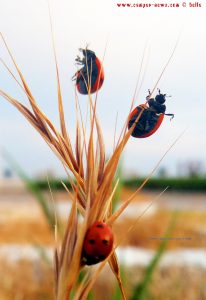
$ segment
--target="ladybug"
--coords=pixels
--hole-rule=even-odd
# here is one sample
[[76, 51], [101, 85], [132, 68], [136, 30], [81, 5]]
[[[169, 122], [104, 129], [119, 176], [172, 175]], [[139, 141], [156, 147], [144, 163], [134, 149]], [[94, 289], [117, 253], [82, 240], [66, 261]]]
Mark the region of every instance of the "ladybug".
[[73, 80], [76, 80], [76, 86], [79, 93], [85, 95], [93, 93], [100, 89], [103, 83], [104, 79], [104, 73], [102, 65], [100, 61], [96, 55], [95, 52], [88, 49], [80, 49], [82, 48], [78, 49], [83, 53], [83, 58], [81, 59], [78, 55], [75, 61], [80, 65], [84, 66], [79, 70], [77, 72], [73, 77]]
[[[128, 128], [129, 129], [131, 128], [135, 121], [136, 125], [133, 130], [131, 134], [131, 135], [136, 138], [145, 138], [150, 136], [157, 131], [157, 130], [160, 126], [163, 120], [165, 115], [170, 116], [171, 116], [171, 120], [174, 116], [174, 114], [167, 114], [165, 113], [166, 109], [166, 105], [164, 104], [166, 100], [166, 94], [161, 94], [160, 90], [158, 90], [159, 92], [156, 96], [155, 98], [150, 98], [151, 94], [149, 90], [149, 94], [146, 98], [147, 101], [146, 104], [142, 104], [136, 107], [131, 113], [129, 117]], [[137, 117], [141, 113], [140, 119], [136, 121]]]
[[97, 221], [87, 230], [83, 244], [82, 257], [82, 263], [88, 265], [93, 265], [98, 263], [106, 259], [111, 252], [113, 247], [113, 233], [111, 227], [104, 222], [98, 221]]

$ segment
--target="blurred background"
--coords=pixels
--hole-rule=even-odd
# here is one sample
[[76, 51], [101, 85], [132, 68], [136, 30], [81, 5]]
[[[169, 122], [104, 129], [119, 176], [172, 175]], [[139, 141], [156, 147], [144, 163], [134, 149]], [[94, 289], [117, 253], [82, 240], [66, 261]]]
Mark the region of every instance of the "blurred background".
[[[190, 7], [189, 0], [184, 8], [181, 1], [177, 1], [179, 8], [141, 8], [117, 7], [117, 1], [106, 0], [102, 3], [93, 0], [83, 1], [50, 1], [56, 47], [61, 79], [67, 123], [71, 138], [74, 139], [75, 105], [75, 94], [74, 83], [71, 79], [76, 71], [75, 59], [79, 48], [88, 45], [103, 61], [105, 73], [104, 87], [99, 91], [97, 112], [102, 125], [108, 157], [112, 151], [115, 128], [115, 122], [117, 114], [117, 137], [127, 117], [139, 75], [142, 58], [144, 54], [143, 68], [140, 77], [141, 85], [135, 97], [135, 105], [144, 104], [149, 89], [153, 89], [178, 40], [177, 48], [157, 87], [172, 97], [167, 98], [167, 112], [176, 114], [172, 121], [166, 117], [157, 133], [146, 139], [137, 139], [131, 138], [126, 147], [117, 176], [121, 179], [116, 201], [118, 205], [129, 197], [151, 171], [177, 137], [186, 129], [185, 133], [167, 155], [147, 185], [137, 197], [116, 225], [115, 230], [117, 234], [129, 226], [157, 196], [165, 188], [170, 187], [148, 210], [120, 248], [119, 253], [123, 275], [129, 299], [206, 299], [206, 285], [205, 281], [206, 265], [205, 243], [206, 231], [206, 159], [205, 118], [206, 104], [204, 99], [206, 71], [206, 38], [205, 3], [200, 3], [202, 7]], [[53, 299], [52, 248], [54, 241], [52, 226], [52, 216], [51, 197], [48, 190], [47, 176], [49, 177], [54, 197], [57, 202], [57, 211], [64, 227], [70, 208], [70, 202], [60, 183], [66, 176], [62, 166], [41, 138], [20, 114], [1, 97], [0, 102], [0, 151], [0, 275], [3, 279], [0, 284], [0, 300]], [[30, 0], [6, 1], [0, 0], [0, 30], [6, 39], [39, 105], [58, 127], [59, 123], [54, 58], [53, 54], [47, 1], [34, 1]], [[105, 280], [104, 271], [91, 296], [95, 299], [118, 299], [118, 293], [112, 275], [110, 280]], [[27, 105], [27, 99], [1, 63], [0, 68], [0, 88]], [[3, 44], [0, 39], [0, 56], [16, 74], [13, 65]], [[86, 114], [87, 100], [85, 96], [79, 96], [84, 118]], [[102, 289], [108, 293], [101, 296]], [[169, 238], [163, 238], [169, 233]], [[30, 282], [25, 287], [25, 281]]]

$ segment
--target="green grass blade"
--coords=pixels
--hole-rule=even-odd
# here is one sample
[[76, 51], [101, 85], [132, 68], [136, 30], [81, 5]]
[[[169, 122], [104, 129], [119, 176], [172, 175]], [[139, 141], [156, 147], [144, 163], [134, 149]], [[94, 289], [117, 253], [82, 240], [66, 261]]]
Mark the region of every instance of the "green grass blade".
[[131, 300], [145, 300], [148, 292], [149, 285], [152, 279], [154, 272], [155, 271], [160, 260], [165, 251], [168, 244], [169, 239], [166, 239], [170, 237], [176, 223], [177, 216], [177, 212], [176, 211], [173, 215], [171, 220], [166, 231], [164, 238], [161, 242], [157, 251], [147, 268], [146, 268], [144, 277], [140, 283], [134, 288], [133, 294], [131, 298]]
[[55, 215], [54, 210], [51, 205], [50, 207], [48, 201], [49, 200], [47, 200], [38, 186], [35, 181], [30, 180], [30, 179], [25, 172], [20, 166], [7, 151], [3, 150], [3, 156], [24, 183], [27, 189], [35, 196], [35, 200], [37, 201], [41, 208], [51, 229], [54, 230], [55, 220]]
[[[81, 282], [84, 278], [85, 274], [86, 274], [84, 270], [80, 272], [79, 275], [78, 279], [78, 283], [82, 283]], [[94, 300], [94, 297], [92, 292], [91, 290], [87, 297], [87, 300]], [[74, 298], [75, 294], [75, 290], [72, 290], [71, 296], [71, 300]]]

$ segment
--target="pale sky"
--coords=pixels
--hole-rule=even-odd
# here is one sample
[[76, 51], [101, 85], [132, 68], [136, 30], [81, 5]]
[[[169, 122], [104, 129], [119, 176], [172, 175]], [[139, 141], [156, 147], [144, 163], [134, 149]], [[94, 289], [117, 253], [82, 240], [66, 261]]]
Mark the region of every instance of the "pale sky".
[[[127, 116], [138, 75], [143, 51], [146, 45], [146, 59], [144, 80], [139, 94], [136, 100], [136, 105], [144, 103], [147, 90], [153, 88], [180, 34], [179, 43], [173, 58], [158, 85], [162, 92], [173, 95], [167, 101], [167, 112], [176, 114], [171, 123], [167, 117], [158, 132], [148, 139], [130, 139], [124, 155], [125, 170], [147, 174], [154, 166], [169, 146], [186, 127], [188, 129], [184, 135], [163, 161], [162, 166], [166, 166], [174, 173], [177, 163], [181, 161], [192, 160], [201, 160], [206, 168], [206, 141], [205, 137], [206, 127], [205, 117], [206, 111], [205, 86], [206, 80], [206, 3], [201, 1], [202, 7], [189, 7], [189, 1], [185, 1], [187, 7], [171, 8], [129, 8], [117, 7], [117, 0], [106, 0], [102, 1], [92, 0], [73, 1], [59, 0], [50, 2], [54, 23], [55, 39], [60, 70], [66, 114], [70, 132], [73, 128], [74, 83], [70, 80], [76, 70], [74, 62], [79, 47], [83, 47], [87, 44], [102, 59], [106, 43], [107, 45], [104, 62], [105, 76], [105, 82], [99, 93], [98, 115], [101, 121], [106, 141], [107, 153], [111, 151], [116, 114], [118, 110], [118, 129], [120, 129]], [[4, 35], [39, 104], [52, 120], [58, 121], [57, 110], [55, 72], [49, 24], [47, 0], [0, 0], [0, 30]], [[6, 147], [16, 159], [31, 175], [49, 169], [53, 169], [59, 174], [64, 174], [62, 167], [43, 140], [19, 113], [1, 97], [0, 102], [0, 131], [1, 139], [0, 146]], [[0, 88], [27, 103], [25, 97], [3, 67], [0, 65]], [[0, 56], [13, 68], [12, 64], [0, 40]], [[181, 6], [184, 1], [163, 0], [155, 3], [177, 3]], [[84, 95], [79, 97], [84, 110], [87, 99]], [[146, 0], [132, 2], [128, 1], [122, 3], [146, 3]]]

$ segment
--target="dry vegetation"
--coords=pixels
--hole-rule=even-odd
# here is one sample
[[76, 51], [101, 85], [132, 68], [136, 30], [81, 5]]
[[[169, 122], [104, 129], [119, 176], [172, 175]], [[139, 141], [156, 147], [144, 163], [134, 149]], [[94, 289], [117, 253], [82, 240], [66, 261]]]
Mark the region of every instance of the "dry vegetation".
[[[14, 263], [6, 260], [2, 257], [0, 260], [0, 300], [53, 300], [53, 289], [54, 283], [53, 279], [52, 264], [47, 262], [44, 258], [34, 261], [21, 260]], [[18, 204], [2, 209], [2, 211], [7, 219], [1, 223], [0, 245], [26, 244], [46, 246], [54, 246], [54, 236], [40, 209], [36, 203], [29, 199], [31, 214], [28, 214], [28, 210], [22, 211], [20, 217], [16, 214]], [[195, 300], [203, 300], [206, 296], [205, 279], [206, 271], [189, 267], [161, 267], [161, 269], [156, 269], [147, 300], [180, 300], [184, 299]], [[128, 234], [127, 239], [123, 242], [121, 246], [135, 246], [156, 249], [160, 242], [152, 239], [150, 236], [163, 237], [171, 216], [171, 211], [167, 210], [161, 211], [157, 210], [155, 214], [149, 215], [145, 214], [140, 220], [132, 232]], [[206, 241], [203, 229], [206, 227], [206, 223], [205, 212], [198, 212], [186, 211], [180, 213], [172, 236], [182, 237], [185, 236], [193, 238], [188, 241], [171, 241], [167, 244], [169, 249], [180, 248], [206, 247]], [[94, 299], [101, 300], [110, 299], [115, 292], [115, 282], [114, 277], [107, 267], [103, 272], [95, 284], [92, 290]], [[124, 284], [128, 298], [134, 286], [142, 277], [145, 272], [141, 267], [125, 268], [127, 281]], [[126, 217], [115, 224], [114, 229], [116, 235], [120, 235], [124, 231], [133, 224], [134, 220]], [[134, 201], [144, 201], [146, 206], [149, 202], [151, 196], [147, 194], [139, 194]], [[67, 193], [57, 193], [55, 198], [67, 201]], [[123, 190], [122, 197], [123, 201], [133, 192], [130, 190]]]
[[[0, 300], [45, 300], [53, 299], [54, 294], [56, 300], [66, 300], [71, 299], [74, 292], [74, 300], [85, 300], [93, 287], [94, 299], [103, 300], [112, 300], [112, 286], [108, 273], [105, 281], [100, 281], [104, 273], [100, 277], [100, 273], [106, 265], [109, 270], [119, 287], [123, 299], [131, 293], [132, 287], [137, 278], [141, 276], [142, 270], [126, 270], [127, 274], [126, 293], [123, 286], [120, 274], [120, 268], [115, 251], [120, 244], [156, 248], [158, 241], [150, 241], [151, 236], [163, 236], [167, 227], [171, 213], [161, 211], [149, 217], [145, 217], [134, 226], [138, 218], [134, 219], [129, 218], [119, 221], [119, 218], [129, 204], [137, 197], [145, 197], [139, 192], [160, 164], [161, 160], [140, 187], [134, 192], [125, 191], [123, 199], [118, 208], [113, 213], [113, 199], [118, 183], [115, 177], [119, 161], [124, 148], [129, 140], [136, 123], [127, 131], [128, 116], [124, 121], [120, 135], [116, 139], [113, 152], [107, 162], [102, 131], [97, 116], [97, 93], [93, 99], [90, 93], [92, 87], [88, 86], [88, 97], [89, 125], [83, 122], [80, 102], [76, 93], [76, 121], [74, 125], [76, 136], [75, 142], [71, 141], [66, 125], [56, 53], [54, 48], [57, 84], [57, 95], [60, 124], [58, 129], [41, 109], [33, 95], [2, 34], [1, 38], [16, 71], [11, 70], [5, 62], [1, 61], [8, 72], [17, 85], [27, 98], [27, 105], [23, 105], [21, 100], [15, 98], [3, 90], [0, 90], [0, 95], [16, 108], [36, 130], [56, 155], [64, 167], [72, 186], [73, 193], [64, 186], [68, 196], [72, 201], [72, 207], [65, 224], [65, 230], [63, 238], [57, 235], [57, 225], [55, 238], [48, 225], [40, 212], [37, 218], [29, 217], [13, 218], [11, 222], [4, 222], [1, 227], [0, 244], [22, 243], [38, 244], [42, 246], [49, 245], [54, 246], [54, 268], [42, 258], [42, 261], [20, 261], [13, 264], [1, 259], [0, 278]], [[86, 232], [97, 221], [102, 221], [111, 226], [115, 234], [115, 244], [109, 256], [95, 267], [91, 268], [85, 267], [85, 262], [82, 258], [84, 240]], [[179, 299], [197, 300], [191, 291], [189, 296], [185, 288], [186, 282], [181, 286], [168, 293], [168, 289], [171, 289], [178, 284], [183, 272], [188, 270], [178, 270], [176, 274], [173, 269], [157, 271], [151, 291], [151, 299], [165, 299], [165, 294], [169, 295], [167, 299]], [[194, 214], [190, 216], [191, 222], [188, 228], [188, 215], [183, 215], [175, 229], [174, 235], [191, 236], [190, 246], [197, 246], [196, 242], [193, 237], [198, 235], [193, 231], [200, 217], [203, 223], [202, 215], [196, 218]], [[191, 282], [187, 281], [195, 290], [202, 286], [203, 279], [199, 280], [199, 274], [195, 277], [190, 277]], [[174, 53], [176, 45], [152, 91], [151, 96], [155, 89]], [[170, 242], [169, 247], [185, 247], [184, 243]], [[84, 270], [84, 278], [80, 284], [79, 280], [79, 274]], [[138, 89], [136, 89], [131, 105], [131, 112]], [[83, 221], [79, 222], [78, 214], [82, 214]], [[163, 158], [178, 139], [177, 139], [165, 153]], [[200, 290], [200, 300], [204, 292]], [[139, 121], [140, 113], [135, 122]], [[205, 246], [204, 240], [201, 246]], [[166, 276], [171, 279], [165, 280]]]
[[[49, 227], [41, 210], [35, 202], [29, 200], [31, 211], [27, 209], [20, 216], [16, 215], [16, 211], [15, 207], [10, 206], [10, 209], [1, 209], [2, 213], [8, 218], [3, 222], [1, 222], [0, 244], [8, 243], [13, 244], [15, 243], [20, 244], [28, 243], [32, 244], [49, 245], [54, 245], [54, 236]], [[158, 246], [159, 242], [150, 238], [153, 237], [163, 237], [171, 216], [171, 211], [167, 210], [157, 210], [156, 214], [149, 215], [145, 214], [136, 225], [133, 231], [128, 232], [126, 240], [122, 241], [121, 246], [130, 245], [154, 249]], [[179, 213], [179, 216], [173, 234], [174, 237], [190, 237], [192, 240], [178, 240], [170, 241], [168, 245], [169, 248], [188, 247], [192, 248], [197, 247], [206, 247], [205, 231], [206, 223], [206, 213], [204, 212], [184, 211]], [[132, 225], [135, 220], [131, 217], [124, 216], [124, 218], [119, 220], [114, 226], [115, 235], [119, 235]], [[146, 193], [140, 193], [134, 200], [137, 204], [139, 200], [145, 202], [145, 208], [149, 203], [150, 195]], [[132, 190], [124, 189], [121, 197], [123, 201], [132, 195]], [[67, 201], [67, 193], [57, 193], [55, 198]]]
[[[1, 260], [0, 261], [1, 268], [0, 269], [0, 300], [53, 300], [53, 285], [52, 266], [40, 261], [33, 263], [26, 261], [20, 261], [14, 265]], [[206, 286], [205, 279], [206, 273], [205, 269], [196, 269], [188, 267], [175, 267], [156, 269], [147, 300], [180, 300], [184, 299], [191, 300], [202, 300], [206, 299]], [[95, 300], [101, 300], [112, 299], [115, 292], [114, 278], [107, 268], [97, 281], [92, 291]], [[140, 280], [144, 273], [143, 268], [131, 268], [126, 270], [127, 281], [125, 285], [128, 297], [130, 295], [135, 284]]]

